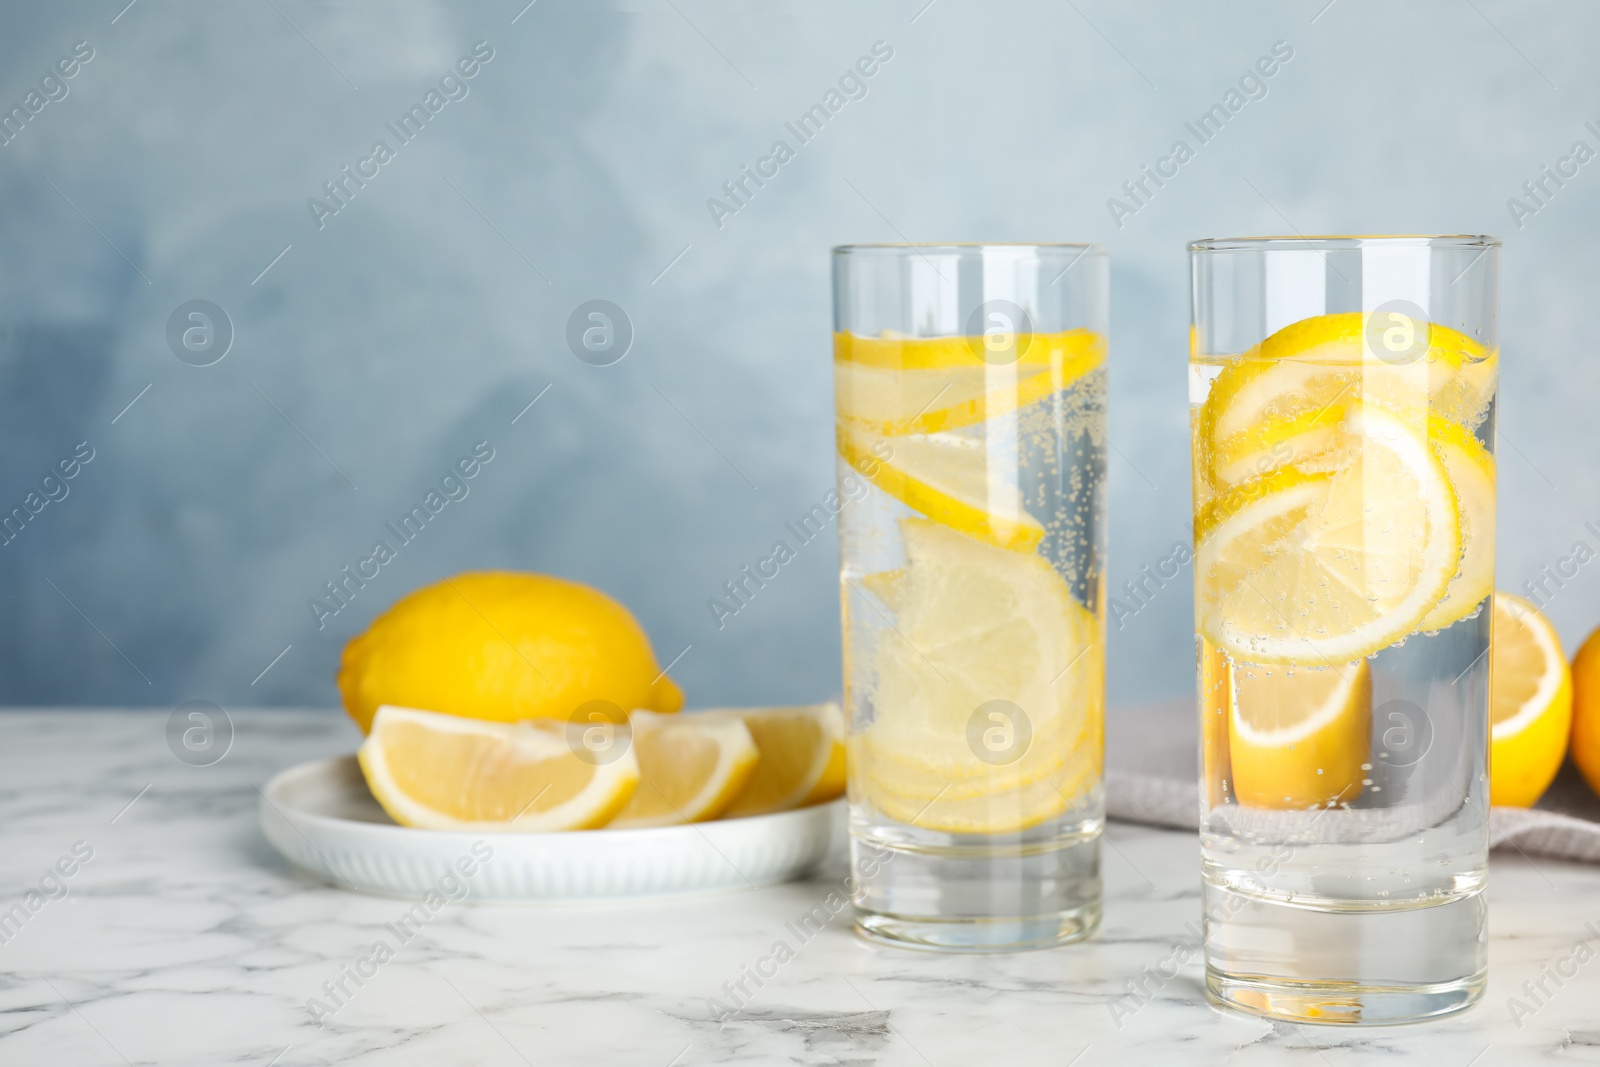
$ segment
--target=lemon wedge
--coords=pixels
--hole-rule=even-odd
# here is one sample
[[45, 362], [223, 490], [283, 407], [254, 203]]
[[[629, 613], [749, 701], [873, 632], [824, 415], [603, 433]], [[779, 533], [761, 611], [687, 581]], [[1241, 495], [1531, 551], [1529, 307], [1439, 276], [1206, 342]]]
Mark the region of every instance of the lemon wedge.
[[[837, 434], [840, 455], [874, 484], [918, 512], [953, 529], [1002, 548], [1029, 551], [1043, 539], [1044, 526], [1023, 508], [1021, 494], [1015, 485], [999, 478], [991, 479], [987, 450], [981, 439], [949, 435], [938, 435], [879, 438], [841, 426]], [[1016, 464], [998, 464], [1009, 476]]]
[[1565, 758], [1572, 721], [1573, 695], [1571, 673], [1558, 636], [1550, 622], [1529, 601], [1505, 592], [1493, 593], [1493, 636], [1491, 648], [1491, 720], [1490, 799], [1492, 805], [1524, 807], [1533, 805], [1550, 785]]
[[[1097, 618], [1074, 598], [1062, 577], [1039, 555], [999, 549], [932, 522], [909, 518], [901, 523], [907, 561], [895, 595], [899, 602], [895, 626], [882, 633], [869, 666], [872, 721], [854, 738], [850, 765], [853, 796], [894, 819], [922, 828], [955, 832], [1008, 833], [1052, 818], [1097, 781], [1103, 747], [1102, 695], [1103, 647]], [[851, 619], [847, 626], [872, 625], [875, 619]]]
[[608, 825], [618, 828], [651, 827], [704, 821], [718, 817], [746, 787], [759, 760], [759, 751], [744, 722], [736, 718], [707, 719], [702, 715], [665, 715], [638, 710], [629, 716], [633, 744], [639, 767], [639, 783], [628, 804]]
[[1358, 442], [1337, 470], [1322, 471], [1290, 466], [1236, 486], [1207, 503], [1196, 520], [1199, 625], [1205, 637], [1238, 662], [1338, 667], [1377, 652], [1417, 629], [1442, 598], [1460, 563], [1460, 518], [1447, 471], [1423, 431], [1375, 404], [1350, 404], [1340, 430]]
[[824, 802], [840, 796], [846, 788], [846, 757], [843, 717], [838, 703], [758, 708], [721, 709], [694, 713], [689, 718], [708, 723], [733, 722], [745, 726], [759, 753], [759, 759], [747, 782], [721, 814], [726, 818], [768, 814]]
[[556, 720], [493, 722], [387, 705], [378, 708], [368, 736], [358, 751], [358, 760], [374, 796], [395, 821], [405, 826], [454, 830], [547, 831], [586, 829], [604, 825], [629, 802], [639, 779], [638, 762], [626, 738], [619, 739], [616, 757], [605, 763], [579, 757], [567, 736], [567, 723]]
[[1299, 810], [1351, 801], [1360, 794], [1370, 745], [1371, 703], [1370, 673], [1365, 660], [1336, 667], [1318, 669], [1230, 664], [1229, 753], [1234, 797], [1243, 805], [1257, 808]]

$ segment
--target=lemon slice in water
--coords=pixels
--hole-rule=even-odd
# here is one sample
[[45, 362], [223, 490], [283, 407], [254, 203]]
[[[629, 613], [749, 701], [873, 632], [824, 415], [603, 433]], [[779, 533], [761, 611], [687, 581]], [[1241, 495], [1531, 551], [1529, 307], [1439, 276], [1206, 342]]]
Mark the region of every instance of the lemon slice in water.
[[[1377, 323], [1369, 313], [1352, 312], [1310, 317], [1283, 328], [1244, 355], [1228, 362], [1216, 376], [1196, 419], [1196, 451], [1202, 458], [1200, 473], [1216, 491], [1268, 472], [1261, 458], [1280, 457], [1272, 467], [1300, 461], [1327, 440], [1318, 432], [1333, 424], [1329, 410], [1353, 402], [1379, 403], [1398, 413], [1413, 413], [1420, 424], [1430, 413], [1470, 430], [1483, 421], [1496, 385], [1498, 355], [1460, 332], [1441, 325], [1393, 315]], [[1397, 319], [1404, 348], [1396, 355], [1384, 350], [1382, 339], [1392, 331], [1376, 328]]]
[[1208, 503], [1196, 520], [1199, 625], [1205, 636], [1239, 662], [1340, 666], [1377, 652], [1417, 629], [1439, 602], [1460, 565], [1460, 514], [1445, 466], [1422, 431], [1376, 405], [1352, 404], [1340, 430], [1360, 443], [1336, 470], [1322, 472], [1290, 466], [1234, 487]]
[[1229, 747], [1233, 794], [1245, 806], [1274, 809], [1303, 809], [1353, 800], [1363, 790], [1363, 764], [1368, 760], [1371, 719], [1370, 674], [1365, 660], [1341, 666], [1320, 669], [1230, 664], [1229, 669], [1233, 697], [1229, 715]]
[[1493, 592], [1495, 551], [1496, 468], [1494, 458], [1473, 435], [1453, 421], [1434, 416], [1429, 419], [1429, 440], [1443, 462], [1457, 500], [1460, 526], [1461, 551], [1459, 567], [1441, 600], [1418, 625], [1425, 632], [1441, 629], [1475, 612]]
[[835, 386], [837, 411], [841, 419], [869, 432], [889, 436], [946, 432], [1007, 415], [1068, 387], [1104, 363], [1107, 344], [1102, 336], [1082, 329], [1062, 333], [1006, 335], [1000, 352], [987, 351], [982, 345], [990, 338], [947, 337], [933, 338], [866, 338], [844, 333], [835, 336]]
[[1009, 833], [1060, 814], [1097, 780], [1103, 744], [1102, 645], [1098, 620], [1073, 597], [1064, 579], [1040, 556], [998, 549], [926, 520], [909, 519], [901, 523], [908, 560], [898, 587], [895, 626], [881, 634], [869, 664], [873, 720], [855, 739], [850, 762], [853, 794], [899, 822], [947, 832]]
[[[930, 519], [997, 547], [1025, 551], [1032, 550], [1044, 538], [1044, 526], [1023, 508], [1021, 495], [1014, 483], [991, 475], [988, 453], [983, 439], [950, 435], [912, 436], [884, 439], [841, 427], [838, 435], [840, 455], [878, 487]], [[1010, 477], [1015, 463], [998, 465]]]

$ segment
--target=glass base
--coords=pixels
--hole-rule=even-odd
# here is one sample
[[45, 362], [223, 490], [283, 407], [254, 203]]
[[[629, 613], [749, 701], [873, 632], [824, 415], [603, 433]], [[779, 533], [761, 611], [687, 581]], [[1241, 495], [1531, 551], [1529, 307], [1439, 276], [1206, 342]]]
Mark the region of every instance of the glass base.
[[1102, 914], [1098, 822], [1050, 825], [1003, 837], [979, 835], [917, 835], [898, 827], [872, 826], [860, 820], [852, 828], [852, 868], [855, 874], [855, 929], [866, 941], [895, 947], [957, 953], [993, 953], [1041, 949], [1083, 939], [1097, 929]]
[[1391, 1025], [1428, 1020], [1463, 1010], [1480, 1000], [1486, 988], [1486, 971], [1453, 982], [1413, 986], [1359, 986], [1352, 983], [1292, 983], [1228, 974], [1207, 968], [1206, 986], [1209, 997], [1220, 1005], [1270, 1019], [1309, 1024], [1360, 1025]]
[[900, 948], [950, 953], [998, 953], [1044, 949], [1085, 939], [1098, 928], [1101, 918], [1101, 904], [1095, 902], [1047, 917], [1016, 919], [958, 919], [946, 920], [904, 917], [856, 910], [855, 932], [870, 943]]
[[1260, 1016], [1295, 1022], [1355, 1025], [1385, 1025], [1418, 1021], [1465, 1009], [1482, 997], [1487, 977], [1486, 899], [1479, 884], [1457, 895], [1443, 895], [1407, 907], [1379, 901], [1344, 901], [1338, 906], [1307, 906], [1285, 900], [1245, 895], [1209, 881], [1204, 885], [1205, 915], [1206, 985], [1212, 1001]]

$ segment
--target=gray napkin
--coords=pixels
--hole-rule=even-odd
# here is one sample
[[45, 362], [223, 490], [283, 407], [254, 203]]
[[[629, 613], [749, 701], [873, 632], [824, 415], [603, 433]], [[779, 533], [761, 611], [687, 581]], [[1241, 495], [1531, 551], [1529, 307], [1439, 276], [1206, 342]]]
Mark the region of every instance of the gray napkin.
[[[1191, 699], [1112, 709], [1107, 720], [1106, 792], [1108, 816], [1128, 821], [1193, 830], [1198, 828], [1198, 714]], [[1589, 862], [1600, 862], [1600, 801], [1569, 760], [1536, 808], [1491, 808], [1491, 847]], [[1359, 833], [1358, 816], [1351, 820], [1344, 833]], [[1328, 829], [1332, 834], [1341, 832], [1336, 824]]]

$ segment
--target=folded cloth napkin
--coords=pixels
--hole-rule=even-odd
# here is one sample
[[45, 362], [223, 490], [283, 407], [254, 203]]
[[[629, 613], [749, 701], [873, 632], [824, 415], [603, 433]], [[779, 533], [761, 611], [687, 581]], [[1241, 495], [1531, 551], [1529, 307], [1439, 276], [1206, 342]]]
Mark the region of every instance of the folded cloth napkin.
[[[1154, 825], [1197, 830], [1199, 818], [1198, 769], [1198, 714], [1191, 698], [1115, 709], [1108, 714], [1106, 769], [1107, 815], [1112, 818]], [[1600, 800], [1569, 761], [1535, 808], [1491, 808], [1490, 815], [1490, 846], [1518, 852], [1600, 863]], [[1344, 820], [1331, 820], [1323, 829], [1331, 840], [1363, 833], [1362, 812], [1333, 812]]]

